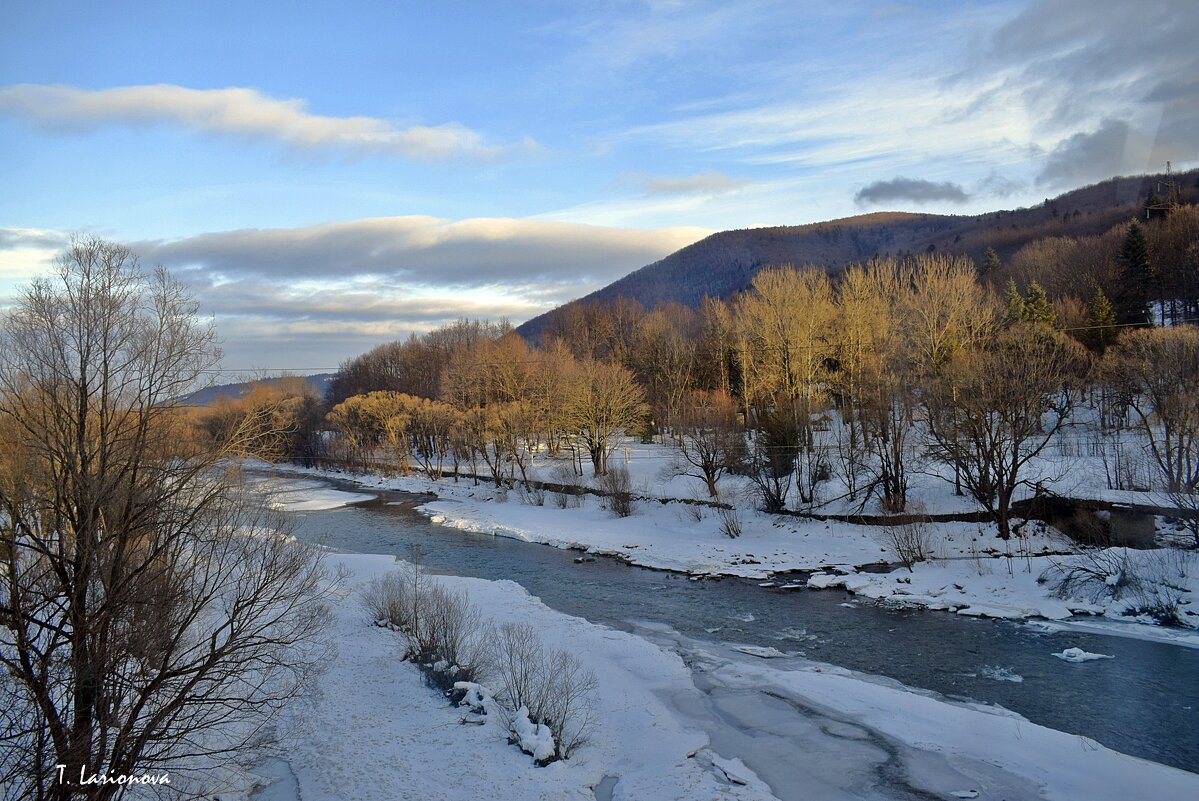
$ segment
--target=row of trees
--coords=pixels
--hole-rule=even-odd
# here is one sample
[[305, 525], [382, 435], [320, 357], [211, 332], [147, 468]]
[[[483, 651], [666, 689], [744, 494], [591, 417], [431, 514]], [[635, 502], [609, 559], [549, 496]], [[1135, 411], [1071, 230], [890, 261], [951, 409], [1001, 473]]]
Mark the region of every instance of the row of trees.
[[[631, 302], [581, 307], [559, 321], [542, 347], [533, 347], [504, 328], [461, 323], [430, 337], [435, 348], [419, 338], [377, 349], [346, 364], [345, 375], [375, 374], [381, 387], [340, 400], [316, 428], [327, 430], [325, 437], [297, 436], [299, 442], [319, 441], [328, 457], [363, 466], [381, 463], [430, 475], [486, 472], [496, 483], [529, 478], [528, 467], [539, 454], [557, 456], [567, 447], [588, 455], [596, 476], [606, 473], [608, 455], [620, 432], [663, 435], [677, 447], [676, 473], [697, 477], [715, 498], [723, 476], [733, 471], [749, 478], [766, 510], [816, 506], [830, 477], [840, 477], [849, 499], [897, 513], [907, 507], [910, 475], [916, 464], [945, 464], [959, 492], [967, 492], [993, 514], [1002, 536], [1008, 536], [1011, 505], [1021, 484], [1035, 481], [1029, 469], [1070, 421], [1085, 392], [1101, 404], [1105, 424], [1135, 426], [1147, 437], [1170, 490], [1195, 492], [1196, 421], [1183, 412], [1194, 400], [1194, 329], [1135, 330], [1112, 323], [1110, 305], [1096, 304], [1096, 325], [1065, 329], [1045, 293], [1034, 284], [1026, 296], [1013, 289], [1003, 301], [981, 280], [968, 259], [927, 254], [908, 261], [881, 260], [851, 267], [835, 280], [819, 269], [774, 268], [757, 273], [749, 290], [725, 302], [707, 300], [698, 311], [670, 305], [647, 313]], [[423, 377], [438, 363], [435, 397], [422, 397], [408, 381], [415, 358], [428, 360]], [[1168, 361], [1129, 356], [1136, 349], [1170, 351]]]

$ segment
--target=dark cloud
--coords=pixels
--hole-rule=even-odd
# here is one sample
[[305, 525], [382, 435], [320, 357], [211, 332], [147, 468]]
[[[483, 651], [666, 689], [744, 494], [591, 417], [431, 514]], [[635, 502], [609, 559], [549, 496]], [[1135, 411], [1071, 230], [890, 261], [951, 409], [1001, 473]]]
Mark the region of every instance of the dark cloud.
[[875, 205], [893, 202], [929, 203], [936, 202], [964, 203], [969, 200], [969, 196], [960, 185], [950, 182], [934, 182], [916, 178], [897, 177], [890, 180], [878, 181], [868, 185], [857, 192], [854, 199], [860, 205]]
[[1028, 189], [1028, 184], [1023, 181], [1002, 175], [994, 170], [978, 183], [977, 188], [978, 193], [998, 197], [1006, 197], [1020, 193]]
[[1030, 5], [996, 32], [979, 65], [988, 70], [1008, 70], [1011, 83], [1023, 86], [1022, 97], [1035, 122], [1048, 132], [1067, 131], [1050, 150], [1036, 183], [1053, 188], [1065, 188], [1117, 175], [1161, 170], [1165, 160], [1195, 161], [1199, 156], [1199, 10], [1193, 0], [1163, 0], [1151, 3], [1131, 3], [1118, 0], [1041, 0]]
[[69, 236], [57, 231], [27, 228], [0, 227], [0, 250], [7, 250], [23, 248], [65, 248], [69, 243]]
[[[130, 244], [144, 266], [164, 265], [193, 287], [203, 315], [211, 315], [224, 342], [227, 367], [326, 367], [383, 342], [440, 326], [462, 317], [493, 319], [505, 317], [517, 323], [587, 293], [632, 270], [659, 259], [709, 233], [700, 229], [628, 230], [549, 221], [500, 218], [451, 221], [429, 217], [396, 217], [361, 220], [291, 229], [252, 229], [204, 234], [175, 241], [144, 241]], [[0, 227], [0, 249], [26, 247], [63, 247], [70, 237], [60, 232]]]
[[1055, 187], [1077, 186], [1101, 176], [1112, 176], [1120, 174], [1124, 170], [1131, 133], [1128, 123], [1117, 120], [1105, 120], [1098, 129], [1090, 132], [1078, 133], [1060, 142], [1048, 156], [1042, 169], [1037, 177], [1037, 183], [1044, 186]]

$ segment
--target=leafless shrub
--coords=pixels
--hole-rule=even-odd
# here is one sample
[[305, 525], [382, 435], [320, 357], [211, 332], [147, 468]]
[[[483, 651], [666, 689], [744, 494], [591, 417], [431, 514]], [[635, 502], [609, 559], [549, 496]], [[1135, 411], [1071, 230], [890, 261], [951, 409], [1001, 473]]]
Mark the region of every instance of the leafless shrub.
[[1120, 598], [1135, 577], [1128, 554], [1127, 549], [1112, 549], [1091, 551], [1067, 561], [1055, 562], [1040, 575], [1038, 582], [1047, 585], [1056, 597], [1063, 599], [1076, 598], [1095, 603], [1108, 598]]
[[496, 633], [492, 649], [491, 668], [496, 685], [496, 697], [504, 702], [513, 711], [523, 706], [530, 707], [543, 680], [540, 673], [544, 666], [544, 648], [536, 631], [530, 624], [505, 623]]
[[520, 498], [524, 504], [534, 506], [545, 506], [546, 492], [544, 488], [539, 485], [533, 485], [527, 482], [519, 486], [519, 490]]
[[[575, 487], [578, 475], [571, 466], [560, 464], [552, 471], [551, 478], [552, 482], [567, 488]], [[554, 502], [557, 507], [563, 509], [580, 507], [583, 502], [583, 495], [572, 492], [554, 492]]]
[[507, 623], [500, 627], [494, 639], [490, 670], [498, 690], [495, 696], [511, 723], [522, 707], [528, 710], [530, 722], [547, 725], [555, 736], [556, 758], [564, 759], [585, 742], [591, 729], [594, 712], [594, 695], [597, 685], [595, 674], [584, 668], [577, 658], [562, 650], [547, 652], [535, 629], [527, 624]]
[[447, 589], [442, 584], [432, 583], [425, 596], [424, 626], [435, 662], [445, 663], [445, 671], [452, 674], [455, 681], [477, 681], [483, 673], [488, 660], [488, 649], [479, 608], [471, 603], [464, 592]]
[[408, 646], [408, 656], [422, 665], [442, 664], [441, 672], [452, 673], [455, 680], [476, 681], [487, 663], [488, 650], [480, 612], [461, 591], [450, 590], [421, 572], [419, 565], [406, 565], [401, 568], [374, 579], [362, 590], [361, 602], [376, 623], [385, 623], [405, 636]]
[[1190, 492], [1182, 491], [1168, 492], [1168, 497], [1171, 503], [1179, 511], [1179, 519], [1194, 538], [1195, 545], [1199, 547], [1199, 487]]
[[934, 554], [933, 537], [925, 521], [913, 520], [913, 521], [884, 526], [881, 536], [885, 545], [900, 563], [912, 573], [913, 564], [930, 560]]
[[1077, 598], [1096, 603], [1107, 601], [1126, 601], [1125, 614], [1148, 614], [1164, 625], [1180, 625], [1182, 612], [1180, 608], [1186, 588], [1186, 581], [1194, 567], [1194, 553], [1178, 549], [1164, 549], [1155, 551], [1139, 552], [1123, 548], [1113, 548], [1099, 551], [1092, 551], [1067, 561], [1055, 563], [1038, 577], [1038, 583], [1047, 584], [1056, 597], [1064, 599]]
[[597, 687], [597, 679], [593, 672], [585, 668], [574, 655], [560, 650], [552, 653], [540, 673], [543, 679], [534, 706], [530, 708], [531, 714], [554, 731], [557, 747], [557, 755], [561, 758], [568, 758], [575, 749], [586, 742], [591, 728], [594, 706], [593, 697]]
[[373, 621], [377, 623], [385, 623], [399, 630], [409, 629], [414, 615], [414, 594], [410, 584], [410, 577], [403, 571], [393, 571], [374, 578], [361, 592], [360, 600]]
[[636, 504], [632, 483], [627, 469], [621, 466], [609, 468], [607, 472], [598, 478], [599, 489], [605, 494], [604, 504], [606, 508], [618, 517], [629, 517], [635, 512]]
[[573, 467], [565, 464], [558, 464], [551, 473], [551, 478], [553, 482], [564, 486], [571, 486], [575, 484], [578, 477], [578, 474]]
[[736, 538], [742, 535], [742, 526], [739, 513], [736, 508], [720, 508], [717, 513], [720, 520], [720, 528], [723, 533], [730, 538]]

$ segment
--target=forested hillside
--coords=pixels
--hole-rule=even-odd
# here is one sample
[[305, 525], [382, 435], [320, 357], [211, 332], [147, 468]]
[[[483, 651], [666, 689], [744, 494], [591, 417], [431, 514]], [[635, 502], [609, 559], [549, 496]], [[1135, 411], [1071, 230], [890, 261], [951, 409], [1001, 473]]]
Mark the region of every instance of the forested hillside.
[[[1039, 206], [972, 216], [880, 212], [806, 225], [734, 230], [713, 234], [572, 303], [602, 303], [621, 297], [637, 301], [648, 308], [671, 301], [696, 308], [704, 297], [723, 298], [748, 287], [753, 276], [764, 267], [784, 265], [816, 265], [837, 273], [848, 264], [888, 256], [899, 257], [928, 252], [968, 256], [981, 266], [989, 248], [1005, 263], [1023, 247], [1042, 238], [1097, 236], [1134, 216], [1145, 217], [1145, 206], [1164, 188], [1165, 174], [1115, 178], [1049, 199]], [[1199, 170], [1172, 176], [1181, 191], [1181, 201], [1194, 203], [1199, 197]], [[516, 332], [536, 342], [558, 309], [525, 322]]]

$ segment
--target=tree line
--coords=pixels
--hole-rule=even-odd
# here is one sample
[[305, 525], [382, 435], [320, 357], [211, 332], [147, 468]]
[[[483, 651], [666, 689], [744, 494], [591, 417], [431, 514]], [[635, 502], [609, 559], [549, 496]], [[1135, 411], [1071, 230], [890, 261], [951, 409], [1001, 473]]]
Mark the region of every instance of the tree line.
[[1199, 335], [1192, 327], [1150, 328], [1156, 283], [1128, 286], [1135, 275], [1155, 274], [1150, 259], [1165, 259], [1163, 242], [1177, 240], [1185, 268], [1199, 238], [1194, 209], [1188, 206], [1160, 222], [1127, 224], [1114, 244], [1117, 281], [1093, 281], [1088, 302], [1079, 306], [1084, 275], [1063, 294], [1052, 270], [1032, 270], [1032, 251], [981, 271], [969, 258], [931, 253], [852, 265], [834, 279], [821, 268], [774, 267], [757, 273], [746, 291], [726, 300], [706, 299], [697, 310], [671, 303], [650, 310], [623, 297], [606, 304], [573, 304], [554, 317], [538, 346], [525, 342], [504, 324], [463, 321], [407, 341], [384, 344], [341, 365], [322, 418], [316, 402], [282, 398], [231, 402], [211, 413], [207, 425], [246, 428], [246, 419], [259, 415], [267, 431], [292, 443], [288, 457], [443, 476], [486, 475], [498, 485], [527, 482], [535, 459], [573, 453], [601, 477], [620, 434], [662, 438], [676, 446], [675, 472], [696, 477], [715, 499], [724, 474], [747, 476], [763, 509], [811, 508], [825, 501], [831, 477], [839, 477], [849, 500], [897, 513], [907, 509], [910, 473], [920, 459], [945, 465], [960, 493], [968, 493], [993, 515], [1002, 537], [1009, 536], [1011, 502], [1054, 437], [1078, 419], [1080, 402], [1099, 411], [1098, 425], [1139, 431], [1168, 491], [1192, 497], [1199, 479], [1196, 439]]

